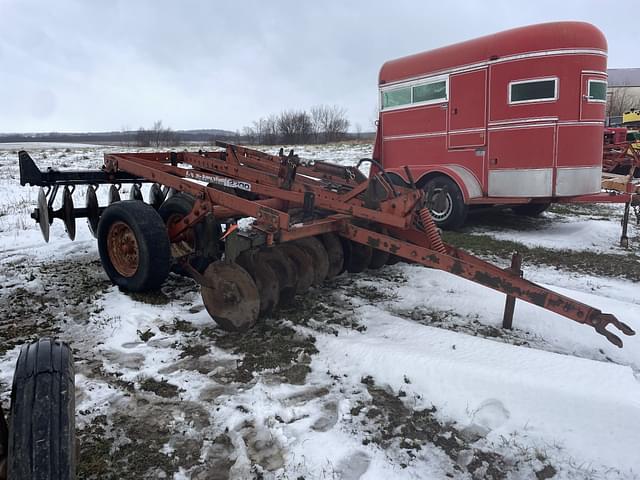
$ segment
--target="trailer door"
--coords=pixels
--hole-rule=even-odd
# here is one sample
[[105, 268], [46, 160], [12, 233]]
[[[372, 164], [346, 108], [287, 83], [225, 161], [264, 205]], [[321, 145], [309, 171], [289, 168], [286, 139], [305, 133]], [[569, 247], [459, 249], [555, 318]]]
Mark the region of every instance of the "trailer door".
[[480, 147], [486, 145], [486, 119], [487, 97], [487, 68], [471, 72], [458, 74], [450, 76], [449, 93], [448, 144], [449, 149]]

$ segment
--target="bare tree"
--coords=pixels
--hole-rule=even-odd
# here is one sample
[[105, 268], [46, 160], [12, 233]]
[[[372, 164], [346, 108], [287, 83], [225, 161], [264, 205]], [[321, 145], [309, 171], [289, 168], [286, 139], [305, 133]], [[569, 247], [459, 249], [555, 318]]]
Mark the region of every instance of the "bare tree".
[[349, 127], [349, 122], [346, 116], [346, 110], [342, 107], [336, 106], [321, 105], [311, 108], [311, 115], [315, 136], [315, 140], [320, 143], [324, 143], [338, 141], [345, 138]]
[[278, 132], [283, 143], [292, 144], [299, 144], [308, 143], [312, 138], [313, 130], [311, 116], [305, 111], [291, 111], [282, 112], [279, 116], [277, 122]]
[[628, 111], [634, 108], [640, 108], [640, 97], [632, 95], [627, 87], [622, 87], [613, 89], [607, 100], [607, 111], [606, 116], [609, 117], [622, 116], [624, 112]]
[[149, 131], [141, 127], [137, 130], [136, 139], [136, 145], [140, 147], [147, 147], [151, 145], [153, 134]]
[[136, 135], [136, 142], [137, 146], [144, 147], [154, 146], [155, 148], [159, 148], [163, 146], [177, 146], [179, 143], [179, 136], [169, 127], [163, 127], [162, 121], [159, 120], [155, 122], [150, 130], [140, 127]]
[[129, 126], [125, 125], [121, 127], [121, 138], [120, 142], [123, 147], [131, 147], [132, 145], [132, 133], [130, 130]]
[[341, 140], [347, 136], [349, 122], [346, 116], [346, 111], [343, 107], [320, 105], [312, 108], [310, 112], [303, 110], [291, 110], [282, 112], [278, 115], [271, 115], [253, 122], [252, 126], [244, 127], [243, 136], [247, 142], [272, 145], [280, 143], [299, 144], [314, 142], [319, 142], [323, 143]]

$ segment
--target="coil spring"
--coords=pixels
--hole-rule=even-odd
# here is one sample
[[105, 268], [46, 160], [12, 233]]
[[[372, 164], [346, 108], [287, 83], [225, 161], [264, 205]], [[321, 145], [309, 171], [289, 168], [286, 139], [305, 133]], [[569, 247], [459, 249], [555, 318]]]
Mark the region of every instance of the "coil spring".
[[439, 232], [428, 208], [423, 208], [419, 210], [419, 215], [426, 233], [430, 246], [430, 248], [440, 253], [446, 254], [446, 249], [443, 242]]

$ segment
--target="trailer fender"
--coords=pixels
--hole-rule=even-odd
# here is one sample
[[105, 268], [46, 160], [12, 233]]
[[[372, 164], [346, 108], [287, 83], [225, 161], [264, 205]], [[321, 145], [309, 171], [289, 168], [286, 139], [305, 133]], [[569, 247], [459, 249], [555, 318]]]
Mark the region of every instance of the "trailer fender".
[[[462, 166], [456, 165], [423, 165], [408, 167], [413, 178], [417, 186], [422, 186], [430, 178], [436, 175], [444, 175], [449, 177], [457, 184], [461, 191], [466, 202], [473, 198], [482, 197], [482, 189], [480, 184], [472, 172]], [[386, 170], [394, 182], [398, 181], [407, 186], [410, 182], [404, 168], [392, 168]]]

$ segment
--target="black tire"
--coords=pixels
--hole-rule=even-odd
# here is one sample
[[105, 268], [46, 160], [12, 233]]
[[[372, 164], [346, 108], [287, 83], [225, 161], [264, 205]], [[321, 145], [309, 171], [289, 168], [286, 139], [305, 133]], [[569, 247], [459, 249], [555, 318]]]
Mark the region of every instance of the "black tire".
[[[194, 225], [192, 234], [194, 254], [190, 259], [191, 266], [201, 273], [205, 270], [210, 263], [219, 259], [220, 255], [219, 246], [219, 239], [221, 236], [221, 228], [215, 221], [212, 216], [207, 216], [200, 222]], [[158, 211], [166, 225], [173, 218], [181, 218], [190, 213], [195, 202], [194, 196], [184, 193], [178, 193], [173, 195], [163, 202]], [[178, 264], [174, 264], [171, 269], [178, 274], [187, 274]]]
[[73, 359], [70, 349], [66, 344], [50, 339], [40, 339], [39, 341], [23, 346], [19, 355], [13, 380], [9, 435], [8, 470], [8, 479], [61, 480], [75, 479], [76, 446], [75, 435], [75, 396]]
[[[468, 207], [465, 203], [463, 194], [457, 184], [449, 177], [442, 175], [438, 175], [427, 180], [423, 186], [423, 188], [427, 193], [432, 187], [434, 200], [430, 206], [430, 210], [435, 223], [439, 228], [452, 230], [459, 228], [465, 223], [468, 211]], [[446, 195], [442, 195], [446, 189]]]
[[[169, 238], [163, 221], [159, 214], [148, 204], [135, 200], [129, 200], [115, 203], [106, 208], [101, 217], [98, 227], [98, 246], [101, 262], [105, 271], [113, 283], [124, 290], [135, 292], [140, 292], [158, 289], [167, 278], [169, 271], [171, 258]], [[108, 248], [108, 237], [113, 226], [122, 224], [126, 226], [134, 236], [137, 247], [137, 263], [132, 267], [132, 271], [125, 273], [114, 265], [112, 254]], [[117, 257], [113, 254], [117, 264]]]
[[513, 212], [518, 215], [533, 217], [538, 216], [545, 211], [550, 207], [550, 203], [549, 202], [545, 203], [530, 203], [511, 207]]

